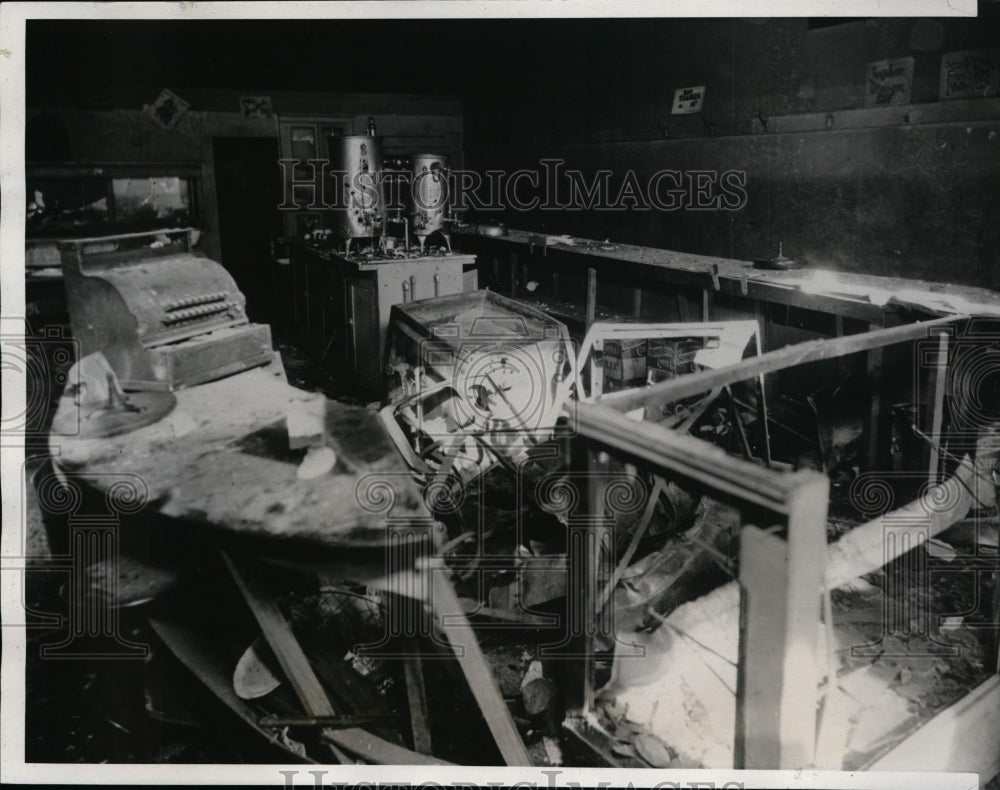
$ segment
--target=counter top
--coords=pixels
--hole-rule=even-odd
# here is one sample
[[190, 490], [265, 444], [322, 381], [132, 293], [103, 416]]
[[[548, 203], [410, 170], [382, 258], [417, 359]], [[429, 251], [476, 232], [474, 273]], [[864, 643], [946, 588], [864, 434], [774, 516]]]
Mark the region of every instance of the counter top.
[[628, 267], [620, 273], [636, 274], [640, 268], [642, 277], [767, 301], [773, 301], [881, 323], [885, 313], [898, 308], [921, 310], [932, 315], [962, 314], [1000, 316], [1000, 293], [985, 288], [855, 273], [822, 271], [815, 269], [775, 270], [755, 269], [754, 262], [700, 255], [650, 247], [510, 229], [502, 236], [480, 236], [475, 225], [453, 230], [456, 237], [528, 251], [558, 253], [561, 258], [578, 256], [580, 265], [596, 260], [604, 260]]
[[383, 255], [377, 256], [353, 254], [349, 256], [339, 249], [325, 248], [300, 243], [300, 248], [321, 259], [349, 265], [360, 271], [373, 271], [386, 266], [402, 264], [411, 265], [421, 265], [448, 262], [459, 262], [463, 264], [473, 264], [476, 260], [476, 255], [455, 253], [441, 253], [422, 255], [415, 253], [400, 256], [390, 255]]

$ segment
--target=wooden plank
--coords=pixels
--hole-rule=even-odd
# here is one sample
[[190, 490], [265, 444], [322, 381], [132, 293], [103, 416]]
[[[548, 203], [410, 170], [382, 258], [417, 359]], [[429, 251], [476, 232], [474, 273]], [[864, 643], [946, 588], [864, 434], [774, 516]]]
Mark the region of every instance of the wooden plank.
[[476, 638], [447, 576], [448, 571], [439, 557], [426, 560], [420, 571], [429, 573], [432, 592], [432, 606], [441, 626], [442, 633], [452, 646], [461, 669], [476, 700], [506, 764], [514, 766], [528, 766], [532, 764], [530, 758]]
[[633, 528], [633, 534], [630, 542], [615, 568], [614, 572], [602, 590], [597, 607], [599, 611], [604, 608], [614, 592], [625, 571], [629, 566], [634, 555], [647, 529], [660, 497], [666, 488], [666, 484], [663, 478], [657, 475], [643, 512]]
[[[604, 393], [604, 369], [603, 364], [599, 364], [596, 353], [591, 354], [588, 352], [589, 359], [590, 385], [590, 397], [597, 397]], [[593, 352], [603, 352], [603, 340], [599, 340], [594, 341], [593, 348]], [[584, 343], [586, 344], [587, 340], [586, 337]]]
[[826, 586], [830, 589], [835, 589], [864, 574], [873, 572], [894, 559], [908, 547], [901, 541], [886, 542], [886, 524], [916, 524], [922, 529], [927, 529], [927, 538], [934, 537], [965, 516], [974, 502], [971, 490], [975, 473], [972, 463], [965, 457], [953, 476], [936, 487], [928, 489], [921, 497], [889, 513], [884, 514], [854, 528], [826, 549], [827, 557], [825, 574]]
[[[816, 660], [816, 639], [826, 535], [826, 514], [829, 491], [827, 478], [816, 478], [796, 490], [791, 508], [787, 541], [750, 525], [741, 532], [740, 581], [744, 588], [741, 650], [738, 681], [736, 760], [737, 768], [758, 769], [801, 769], [813, 764], [819, 672]], [[776, 667], [775, 656], [782, 656]]]
[[432, 742], [431, 738], [429, 714], [419, 646], [410, 638], [407, 645], [408, 654], [404, 658], [404, 671], [410, 714], [411, 728], [415, 750], [423, 754], [432, 754]]
[[679, 320], [682, 322], [690, 322], [693, 320], [687, 294], [679, 289], [675, 294], [678, 311]]
[[[148, 622], [157, 635], [180, 662], [214, 695], [264, 740], [274, 735], [262, 726], [258, 709], [249, 701], [244, 700], [237, 696], [232, 683], [233, 668], [231, 659], [221, 646], [186, 623], [163, 620], [151, 617]], [[337, 760], [344, 764], [349, 764], [354, 761], [345, 755], [337, 755]], [[279, 743], [274, 748], [288, 749]], [[286, 751], [291, 756], [291, 750]]]
[[734, 751], [735, 768], [776, 769], [781, 759], [780, 726], [780, 701], [782, 694], [782, 676], [766, 658], [769, 652], [773, 658], [779, 656], [785, 640], [785, 608], [787, 585], [787, 543], [780, 538], [751, 525], [743, 528], [740, 535], [741, 634], [737, 686], [737, 721]]
[[[713, 488], [780, 512], [787, 512], [787, 499], [796, 488], [810, 476], [826, 477], [806, 469], [793, 473], [780, 473], [732, 456], [720, 448], [695, 438], [650, 422], [633, 420], [603, 404], [574, 403], [571, 417], [580, 435], [649, 463], [658, 468], [683, 475]], [[618, 398], [607, 403], [617, 405]]]
[[826, 538], [829, 497], [829, 479], [825, 476], [817, 476], [797, 487], [790, 503], [788, 522], [788, 576], [786, 633], [782, 666], [783, 684], [780, 712], [781, 759], [778, 768], [805, 768], [813, 763], [816, 734], [816, 717], [820, 671], [817, 655], [817, 637], [826, 555]]
[[956, 703], [940, 713], [864, 770], [877, 771], [942, 771], [978, 773], [980, 784], [984, 786], [1000, 773], [1000, 676], [993, 676]]
[[632, 316], [637, 319], [641, 318], [642, 306], [642, 289], [638, 287], [634, 287], [632, 290]]
[[1000, 98], [977, 98], [973, 99], [952, 99], [946, 102], [935, 102], [921, 103], [919, 109], [907, 104], [800, 113], [792, 115], [773, 115], [769, 117], [769, 134], [797, 134], [816, 131], [824, 132], [834, 129], [840, 132], [851, 130], [884, 127], [905, 127], [953, 123], [959, 117], [962, 123], [977, 121], [995, 121], [1000, 113]]
[[112, 235], [107, 236], [73, 239], [52, 240], [61, 247], [78, 247], [89, 244], [104, 243], [129, 239], [130, 240], [183, 233], [189, 234], [196, 229], [193, 228], [172, 228], [168, 229]]
[[691, 407], [688, 416], [676, 426], [666, 426], [673, 428], [680, 433], [688, 433], [694, 425], [703, 415], [709, 406], [720, 396], [722, 389], [718, 388], [711, 392]]
[[567, 532], [566, 563], [568, 574], [566, 604], [564, 622], [558, 641], [550, 640], [538, 651], [542, 658], [552, 656], [558, 659], [565, 668], [565, 708], [569, 717], [582, 717], [591, 712], [594, 689], [592, 677], [593, 665], [593, 636], [591, 627], [596, 577], [592, 572], [591, 534], [588, 523], [600, 495], [596, 489], [604, 487], [602, 481], [593, 477], [600, 465], [597, 449], [574, 444], [568, 458], [572, 476], [587, 489], [581, 493], [584, 499], [584, 520], [576, 514]]
[[[243, 572], [238, 561], [234, 560], [226, 551], [220, 553], [245, 601], [250, 609], [286, 678], [295, 692], [306, 713], [313, 717], [332, 717], [336, 715], [333, 707], [277, 604], [253, 578]], [[341, 764], [349, 764], [350, 760], [335, 744], [330, 744], [330, 749]]]
[[638, 389], [607, 404], [616, 410], [626, 412], [644, 406], [657, 407], [663, 403], [675, 401], [733, 383], [805, 363], [837, 358], [854, 353], [880, 349], [885, 346], [925, 337], [935, 328], [946, 326], [968, 317], [954, 316], [837, 338], [821, 339], [786, 346], [717, 370], [707, 370], [669, 380]]
[[[313, 669], [278, 606], [266, 590], [251, 575], [244, 572], [241, 562], [223, 550], [221, 555], [251, 611], [286, 678], [295, 692], [307, 715], [312, 717], [335, 716], [335, 711]], [[392, 743], [360, 728], [334, 729], [322, 729], [322, 737], [335, 746], [362, 757], [368, 761], [381, 764], [446, 764], [441, 760], [414, 752]]]
[[993, 579], [994, 585], [992, 599], [992, 613], [991, 617], [992, 635], [991, 642], [995, 658], [994, 669], [995, 673], [1000, 673], [1000, 570], [996, 570], [993, 575]]
[[853, 706], [851, 698], [840, 686], [840, 682], [835, 678], [829, 678], [829, 669], [837, 667], [836, 648], [837, 642], [834, 627], [834, 620], [831, 591], [824, 589], [822, 593], [823, 623], [826, 653], [825, 657], [817, 656], [818, 661], [826, 660], [827, 674], [827, 682], [823, 691], [822, 714], [817, 724], [815, 759], [815, 767], [820, 770], [842, 770], [846, 748], [852, 727], [850, 717]]
[[711, 291], [707, 289], [702, 289], [702, 321], [707, 323], [712, 320], [711, 317], [712, 298]]
[[343, 729], [365, 725], [390, 725], [398, 721], [398, 717], [393, 714], [370, 714], [368, 715], [347, 715], [327, 717], [271, 716], [264, 716], [259, 719], [258, 724], [263, 727], [287, 727]]
[[251, 575], [244, 572], [241, 563], [223, 551], [222, 557], [243, 597], [249, 607], [286, 678], [309, 716], [336, 716], [335, 711], [278, 605], [269, 594]]
[[723, 388], [727, 396], [726, 400], [730, 421], [735, 430], [740, 441], [741, 450], [744, 458], [748, 460], [753, 460], [753, 455], [749, 440], [732, 392], [731, 387], [727, 386]]
[[[581, 748], [590, 756], [597, 759], [600, 767], [641, 769], [649, 772], [649, 765], [637, 756], [630, 756], [621, 752], [621, 743], [615, 740], [613, 733], [598, 728], [592, 719], [580, 716], [567, 716], [563, 723], [562, 730], [571, 743], [575, 742], [575, 751]], [[673, 783], [663, 782], [660, 786], [680, 786]]]
[[585, 328], [588, 332], [595, 320], [596, 316], [597, 286], [597, 281], [596, 270], [589, 267], [587, 275], [586, 323]]
[[764, 376], [759, 376], [757, 383], [758, 396], [757, 409], [757, 417], [759, 421], [763, 445], [763, 458], [765, 465], [772, 466], [771, 438], [769, 419], [770, 418], [767, 404], [769, 400], [769, 396]]
[[338, 747], [358, 756], [369, 763], [389, 765], [450, 765], [448, 762], [429, 755], [421, 754], [385, 740], [365, 730], [358, 728], [341, 730], [322, 729], [321, 734], [324, 740], [330, 742], [331, 746]]
[[[882, 371], [884, 360], [884, 352], [882, 347], [870, 349], [866, 356], [866, 375], [869, 394], [869, 400], [865, 407], [863, 428], [864, 434], [866, 467], [870, 472], [880, 468], [881, 450], [882, 405], [881, 401], [882, 389]], [[874, 326], [869, 325], [869, 335]]]
[[767, 351], [769, 347], [770, 329], [770, 318], [767, 301], [758, 300], [753, 301], [754, 318], [757, 322], [758, 326], [758, 352], [761, 353]]
[[583, 660], [582, 689], [583, 713], [592, 711], [595, 699], [596, 638], [606, 621], [599, 605], [598, 588], [601, 582], [602, 550], [611, 537], [611, 532], [605, 522], [606, 496], [610, 464], [610, 458], [604, 450], [589, 448], [587, 454], [588, 475], [586, 480], [587, 514], [589, 522], [583, 532], [583, 556], [571, 555], [570, 562], [583, 564], [583, 587], [578, 594], [575, 590], [569, 590], [567, 611], [572, 612], [574, 598], [578, 606], [579, 619], [575, 619], [570, 615], [570, 628], [581, 628]]
[[[773, 393], [772, 381], [762, 374], [757, 377], [757, 417], [759, 421], [763, 447], [763, 458], [765, 465], [770, 467], [772, 463], [771, 443], [768, 404], [772, 399]], [[756, 354], [758, 358], [767, 350], [767, 339], [769, 335], [769, 312], [765, 304], [758, 301], [754, 303], [758, 325], [758, 331], [755, 338], [756, 348]]]
[[947, 369], [949, 334], [942, 331], [939, 335], [939, 342], [935, 359], [930, 369], [930, 380], [933, 399], [929, 406], [929, 435], [933, 443], [929, 447], [928, 470], [930, 483], [936, 483], [939, 478], [939, 468], [940, 464], [939, 449], [943, 420], [943, 413], [945, 389], [947, 380]]
[[[839, 377], [844, 380], [850, 377], [851, 373], [851, 365], [849, 359], [842, 357], [838, 359], [837, 368]], [[843, 337], [847, 334], [845, 326], [844, 316], [840, 315], [834, 315], [834, 336], [839, 338]]]

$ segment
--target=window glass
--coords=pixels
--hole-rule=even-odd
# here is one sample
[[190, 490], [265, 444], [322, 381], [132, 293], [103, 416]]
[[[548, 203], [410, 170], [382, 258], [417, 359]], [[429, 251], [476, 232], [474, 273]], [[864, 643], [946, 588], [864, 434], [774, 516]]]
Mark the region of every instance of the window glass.
[[187, 180], [176, 177], [156, 177], [154, 178], [117, 178], [112, 181], [116, 217], [123, 223], [158, 227], [187, 224], [190, 220], [190, 192]]
[[27, 236], [32, 237], [80, 237], [188, 226], [197, 223], [192, 204], [194, 179], [171, 176], [128, 178], [114, 178], [87, 175], [29, 178], [27, 184]]
[[108, 228], [110, 221], [110, 211], [106, 178], [49, 178], [29, 179], [27, 197], [27, 227], [29, 236], [34, 231], [71, 234], [78, 230], [90, 228], [101, 229]]
[[317, 158], [316, 135], [316, 130], [314, 126], [292, 126], [291, 131], [291, 157], [304, 164], [295, 164], [295, 176], [296, 180], [308, 179], [312, 173], [311, 167], [307, 164], [308, 160]]

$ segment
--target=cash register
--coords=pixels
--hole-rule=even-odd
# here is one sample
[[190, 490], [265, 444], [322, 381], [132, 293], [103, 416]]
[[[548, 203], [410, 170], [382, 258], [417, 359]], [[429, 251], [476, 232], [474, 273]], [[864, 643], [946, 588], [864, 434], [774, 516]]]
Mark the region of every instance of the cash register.
[[71, 329], [81, 358], [98, 351], [104, 355], [124, 390], [174, 391], [272, 362], [274, 358], [269, 325], [252, 323], [245, 312], [245, 299], [232, 276], [218, 263], [193, 251], [192, 241], [198, 231], [185, 228], [59, 242]]

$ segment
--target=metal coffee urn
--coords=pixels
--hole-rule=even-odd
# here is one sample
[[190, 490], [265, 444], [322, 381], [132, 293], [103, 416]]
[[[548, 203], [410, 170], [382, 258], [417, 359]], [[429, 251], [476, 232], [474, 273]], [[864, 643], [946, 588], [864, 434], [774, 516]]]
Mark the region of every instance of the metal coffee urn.
[[423, 252], [426, 239], [435, 232], [442, 231], [450, 250], [450, 235], [447, 231], [448, 187], [448, 159], [444, 155], [424, 153], [412, 155], [412, 185], [411, 189], [412, 205], [411, 226]]
[[342, 191], [332, 217], [334, 233], [346, 242], [346, 254], [350, 254], [352, 240], [358, 238], [374, 238], [383, 234], [385, 219], [385, 198], [380, 176], [382, 157], [378, 138], [364, 134], [329, 138], [331, 157], [330, 172], [334, 175], [336, 188]]

